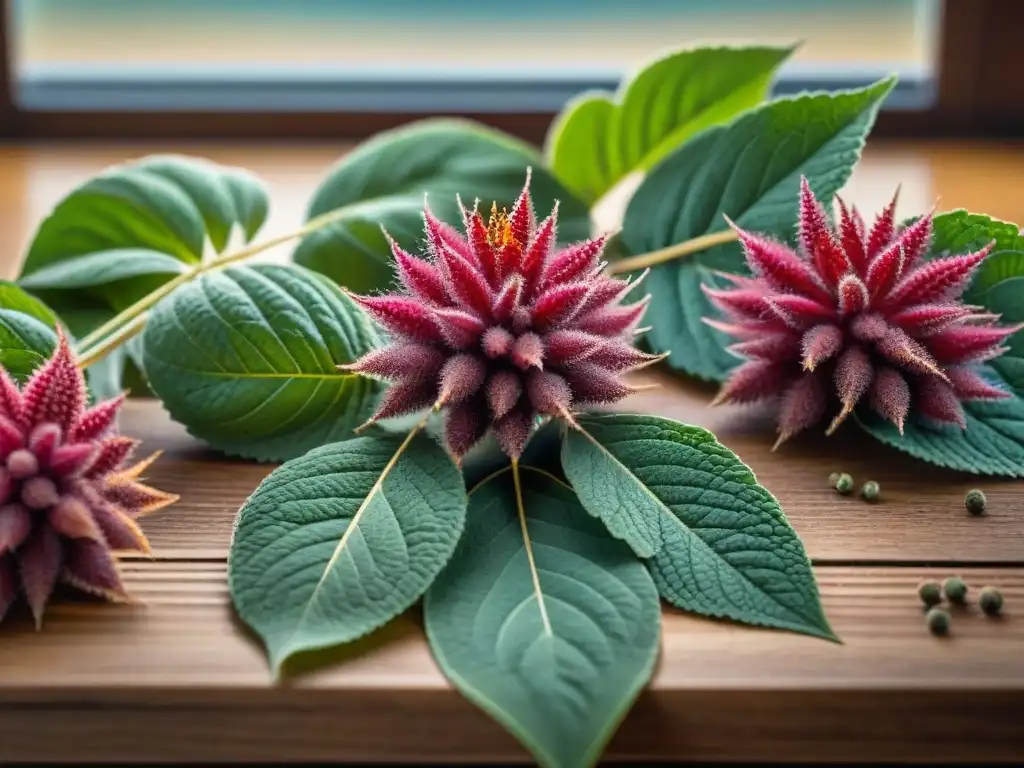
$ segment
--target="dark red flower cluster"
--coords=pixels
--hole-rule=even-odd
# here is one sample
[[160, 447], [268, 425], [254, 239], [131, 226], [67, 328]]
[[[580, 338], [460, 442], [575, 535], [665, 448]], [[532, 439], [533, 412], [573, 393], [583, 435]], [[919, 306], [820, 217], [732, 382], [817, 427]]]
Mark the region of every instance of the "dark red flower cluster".
[[538, 226], [529, 194], [529, 177], [510, 214], [493, 207], [487, 223], [476, 208], [463, 211], [465, 236], [425, 211], [428, 259], [409, 254], [391, 239], [391, 246], [403, 291], [396, 295], [353, 297], [390, 333], [391, 343], [344, 368], [392, 382], [371, 422], [432, 406], [447, 407], [446, 442], [456, 458], [468, 451], [491, 428], [507, 455], [519, 456], [540, 415], [566, 418], [574, 407], [615, 402], [632, 392], [620, 375], [659, 358], [635, 350], [632, 339], [648, 305], [646, 300], [623, 306], [622, 299], [636, 284], [604, 275], [601, 255], [607, 238], [603, 237], [556, 249], [557, 206]]
[[799, 203], [798, 250], [736, 227], [753, 278], [726, 274], [733, 287], [723, 290], [704, 288], [713, 303], [727, 316], [729, 322], [707, 321], [740, 341], [729, 348], [749, 360], [734, 370], [715, 402], [745, 403], [781, 396], [778, 443], [817, 423], [826, 413], [831, 391], [838, 395], [838, 410], [828, 429], [829, 434], [863, 402], [901, 429], [911, 410], [936, 422], [966, 426], [961, 400], [1005, 398], [1008, 393], [988, 382], [975, 367], [1005, 352], [1004, 341], [1023, 326], [998, 326], [998, 317], [960, 301], [975, 271], [992, 249], [993, 242], [978, 252], [925, 260], [932, 238], [933, 219], [930, 214], [903, 228], [895, 223], [895, 197], [869, 229], [858, 213], [838, 199], [838, 226], [834, 228], [804, 178]]
[[157, 455], [129, 467], [123, 466], [139, 441], [118, 435], [113, 423], [124, 398], [120, 397], [85, 410], [85, 383], [63, 335], [52, 358], [35, 372], [20, 390], [5, 370], [0, 367], [0, 620], [19, 595], [25, 598], [39, 626], [47, 603], [59, 579], [88, 593], [118, 601], [127, 598], [116, 564], [114, 550], [149, 552], [149, 545], [135, 519], [172, 503], [179, 498], [137, 482], [140, 475]]

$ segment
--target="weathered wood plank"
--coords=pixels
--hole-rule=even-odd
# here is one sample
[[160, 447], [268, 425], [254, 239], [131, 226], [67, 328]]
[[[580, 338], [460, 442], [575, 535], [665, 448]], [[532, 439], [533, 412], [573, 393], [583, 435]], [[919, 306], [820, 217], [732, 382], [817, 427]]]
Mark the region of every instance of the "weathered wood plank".
[[[288, 683], [273, 688], [261, 649], [231, 614], [222, 563], [132, 561], [124, 565], [129, 587], [147, 606], [114, 606], [62, 601], [52, 606], [43, 632], [37, 636], [24, 612], [12, 616], [0, 636], [0, 760], [57, 759], [74, 754], [80, 759], [280, 759], [523, 760], [520, 749], [449, 687], [430, 657], [417, 617], [409, 615], [352, 649], [308, 657]], [[844, 646], [786, 633], [754, 629], [666, 612], [660, 670], [615, 741], [610, 757], [643, 758], [822, 760], [842, 754], [845, 759], [1003, 759], [1024, 754], [1024, 731], [1017, 727], [1024, 712], [1024, 569], [966, 568], [959, 572], [975, 590], [988, 583], [1002, 587], [1008, 607], [1002, 619], [988, 619], [973, 606], [955, 612], [952, 635], [942, 640], [928, 635], [914, 587], [922, 578], [947, 576], [948, 569], [827, 567], [817, 569], [826, 610]]]

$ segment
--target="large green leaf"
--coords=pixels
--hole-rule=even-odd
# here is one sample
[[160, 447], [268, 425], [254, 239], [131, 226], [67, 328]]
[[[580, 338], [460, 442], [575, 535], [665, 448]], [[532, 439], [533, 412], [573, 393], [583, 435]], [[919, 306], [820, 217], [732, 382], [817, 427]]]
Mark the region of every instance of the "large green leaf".
[[[238, 227], [248, 241], [267, 219], [268, 193], [256, 178], [243, 169], [217, 165], [196, 157], [157, 155], [113, 166], [71, 191], [42, 223], [32, 240], [18, 282], [55, 308], [63, 320], [76, 326], [76, 335], [83, 337], [105, 320], [202, 259], [207, 239], [216, 252], [225, 249], [232, 229]], [[125, 355], [116, 355], [103, 363], [103, 378], [112, 390], [120, 389]], [[91, 327], [82, 319], [86, 316], [97, 321]]]
[[135, 248], [125, 248], [95, 252], [53, 263], [21, 278], [18, 283], [27, 290], [75, 289], [103, 285], [144, 275], [164, 275], [173, 276], [183, 273], [187, 268], [186, 264], [172, 256], [154, 251]]
[[[881, 441], [915, 457], [946, 468], [981, 475], [1024, 477], [1024, 401], [1018, 395], [1006, 400], [964, 402], [966, 428], [933, 426], [913, 419], [906, 424], [902, 436], [892, 423], [882, 419], [867, 409], [858, 410], [857, 420], [867, 431]], [[1000, 380], [989, 371], [994, 382]]]
[[349, 437], [352, 429], [367, 417], [377, 386], [364, 377], [339, 372], [336, 366], [353, 361], [379, 343], [369, 319], [336, 286], [303, 268], [290, 265], [258, 265], [208, 273], [175, 291], [154, 308], [143, 335], [144, 368], [152, 388], [174, 419], [184, 424], [191, 433], [223, 451], [264, 461], [293, 458], [312, 448]]
[[436, 660], [452, 684], [517, 737], [543, 767], [593, 766], [631, 704], [653, 673], [659, 642], [660, 606], [651, 577], [624, 544], [611, 538], [601, 524], [587, 516], [570, 488], [537, 469], [522, 469], [522, 513], [518, 512], [512, 472], [498, 473], [471, 493], [466, 530], [450, 563], [428, 591], [425, 600], [426, 631]]
[[391, 256], [380, 226], [385, 227], [405, 248], [417, 249], [422, 241], [424, 196], [428, 192], [430, 209], [441, 219], [462, 227], [455, 196], [460, 195], [467, 206], [477, 198], [489, 209], [492, 201], [509, 208], [523, 187], [527, 167], [533, 166], [532, 196], [539, 215], [545, 215], [556, 199], [560, 200], [559, 235], [564, 242], [589, 237], [589, 217], [586, 206], [572, 197], [542, 166], [542, 158], [533, 148], [501, 132], [462, 120], [428, 120], [380, 134], [348, 154], [333, 167], [313, 197], [308, 213], [309, 219], [337, 210], [340, 219], [306, 237], [293, 254], [295, 261], [317, 271], [360, 293], [388, 287], [392, 281]]
[[586, 93], [567, 104], [549, 131], [546, 150], [548, 162], [556, 177], [581, 199], [592, 205], [631, 172], [648, 170], [685, 141], [702, 130], [729, 121], [739, 113], [760, 103], [766, 97], [774, 71], [791, 53], [793, 48], [761, 47], [711, 47], [677, 51], [652, 61], [620, 86], [618, 93]]
[[656, 416], [613, 414], [580, 417], [582, 431], [568, 430], [562, 452], [563, 468], [585, 509], [603, 521], [613, 535], [627, 542], [648, 564], [661, 595], [675, 606], [710, 616], [725, 617], [747, 623], [787, 629], [826, 638], [835, 639], [821, 607], [813, 571], [802, 544], [772, 494], [758, 483], [750, 469], [706, 430]]
[[53, 312], [41, 302], [28, 294], [16, 285], [7, 281], [0, 281], [0, 363], [16, 380], [23, 381], [52, 354], [57, 342], [56, 328], [57, 319]]
[[[1024, 477], [1024, 332], [1017, 332], [1007, 340], [1008, 351], [985, 366], [982, 370], [993, 382], [1013, 391], [1014, 397], [1008, 400], [964, 403], [967, 428], [941, 427], [911, 418], [901, 435], [895, 426], [866, 409], [858, 411], [858, 423], [879, 440], [923, 460], [951, 469], [977, 474]], [[1016, 225], [960, 209], [935, 216], [933, 240], [929, 255], [933, 258], [979, 250], [992, 240], [996, 241], [992, 253], [980, 266], [964, 298], [967, 303], [979, 305], [1002, 316], [1001, 322], [1008, 324], [1024, 323], [1024, 239]]]
[[385, 624], [417, 601], [451, 557], [465, 524], [466, 496], [460, 473], [443, 448], [422, 433], [407, 444], [401, 437], [378, 434], [321, 447], [280, 466], [262, 482], [240, 511], [229, 555], [229, 587], [238, 614], [264, 639], [275, 675], [285, 660], [297, 652], [324, 648], [356, 639]]
[[[631, 200], [625, 216], [621, 240], [630, 253], [640, 255], [726, 228], [725, 215], [743, 227], [787, 240], [794, 235], [800, 175], [806, 176], [818, 198], [829, 198], [844, 185], [858, 159], [880, 104], [895, 84], [892, 78], [860, 90], [810, 94], [775, 101], [744, 114], [728, 126], [707, 129], [664, 160], [650, 172]], [[701, 378], [721, 380], [739, 361], [725, 350], [728, 339], [701, 320], [715, 311], [699, 286], [714, 283], [713, 271], [739, 272], [745, 269], [739, 244], [729, 243], [654, 268], [646, 284], [653, 300], [646, 319], [653, 328], [645, 338], [657, 352], [671, 351], [668, 364]]]
[[198, 262], [202, 257], [207, 236], [217, 252], [224, 249], [232, 226], [239, 225], [248, 239], [255, 234], [266, 218], [268, 195], [258, 180], [243, 169], [219, 166], [202, 159], [182, 156], [151, 156], [140, 160], [114, 166], [71, 191], [43, 222], [32, 240], [23, 268], [23, 275], [30, 275], [48, 265], [92, 253], [130, 248], [167, 254], [187, 263]]

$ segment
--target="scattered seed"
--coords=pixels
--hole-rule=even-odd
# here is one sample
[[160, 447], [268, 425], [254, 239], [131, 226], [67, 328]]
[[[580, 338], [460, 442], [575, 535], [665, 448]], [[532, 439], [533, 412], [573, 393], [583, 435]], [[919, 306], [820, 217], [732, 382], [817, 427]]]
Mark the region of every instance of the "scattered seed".
[[965, 582], [960, 577], [951, 577], [946, 579], [943, 585], [943, 591], [947, 599], [952, 603], [962, 605], [966, 603], [966, 599], [968, 588]]
[[839, 473], [833, 472], [828, 477], [828, 481], [829, 487], [835, 489], [840, 475]]
[[980, 591], [979, 598], [979, 605], [983, 612], [990, 616], [998, 615], [1001, 611], [1003, 604], [1003, 597], [999, 589], [991, 586], [986, 586]]
[[869, 502], [874, 502], [878, 500], [880, 492], [880, 487], [878, 483], [874, 481], [866, 481], [861, 488], [861, 495], [863, 499]]
[[940, 583], [933, 581], [927, 581], [920, 584], [918, 588], [918, 594], [924, 605], [930, 608], [940, 603], [942, 599], [942, 593]]
[[964, 500], [965, 506], [969, 514], [976, 516], [984, 514], [986, 510], [986, 499], [985, 495], [981, 490], [973, 489], [966, 494]]
[[841, 495], [849, 495], [854, 490], [854, 482], [852, 477], [846, 473], [841, 473], [837, 479], [835, 488]]
[[951, 622], [951, 615], [945, 609], [934, 607], [927, 612], [926, 619], [929, 630], [933, 635], [942, 636], [948, 634]]

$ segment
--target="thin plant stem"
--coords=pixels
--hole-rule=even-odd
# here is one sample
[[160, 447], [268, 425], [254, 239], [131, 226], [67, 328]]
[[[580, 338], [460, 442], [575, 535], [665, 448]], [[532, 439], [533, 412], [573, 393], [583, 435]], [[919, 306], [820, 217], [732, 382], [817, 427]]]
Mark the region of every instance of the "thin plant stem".
[[198, 264], [186, 272], [165, 283], [130, 306], [83, 338], [80, 343], [84, 349], [96, 345], [99, 341], [142, 314], [179, 287], [190, 282], [202, 274], [249, 258], [277, 246], [308, 235], [342, 218], [349, 211], [345, 206], [310, 220], [306, 225], [299, 229], [218, 257], [207, 262]]
[[519, 460], [515, 457], [511, 457], [511, 463], [516, 507], [524, 542], [524, 548], [543, 625], [546, 635], [552, 635], [552, 628], [539, 578], [539, 573], [536, 563], [527, 523], [523, 498]]
[[143, 314], [135, 318], [112, 335], [91, 348], [82, 347], [82, 351], [78, 355], [78, 368], [84, 369], [102, 359], [114, 349], [123, 344], [141, 332], [144, 328], [147, 315]]
[[665, 248], [616, 261], [609, 266], [609, 273], [614, 275], [632, 272], [678, 259], [703, 251], [715, 246], [735, 241], [739, 238], [732, 229], [700, 236]]

